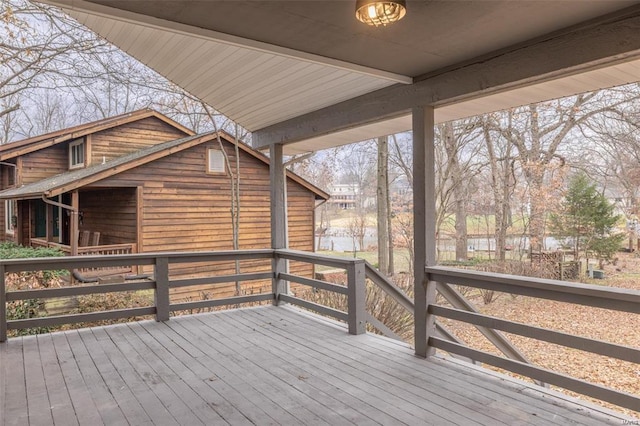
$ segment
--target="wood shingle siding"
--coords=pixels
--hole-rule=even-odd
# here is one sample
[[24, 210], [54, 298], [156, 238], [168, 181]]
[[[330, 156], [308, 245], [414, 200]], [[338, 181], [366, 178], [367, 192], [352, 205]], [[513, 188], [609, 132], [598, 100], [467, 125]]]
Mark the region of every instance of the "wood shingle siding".
[[68, 144], [60, 144], [42, 150], [33, 152], [21, 157], [21, 165], [18, 182], [20, 184], [27, 184], [39, 181], [46, 178], [66, 172], [69, 168], [68, 157]]
[[[212, 144], [202, 144], [150, 163], [144, 164], [91, 185], [87, 189], [98, 187], [119, 188], [137, 186], [142, 187], [142, 246], [146, 252], [177, 250], [233, 250], [231, 210], [231, 182], [228, 175], [206, 173], [206, 150]], [[246, 249], [271, 247], [268, 164], [240, 150], [240, 218], [239, 249]], [[289, 235], [292, 249], [313, 251], [313, 212], [315, 205], [315, 194], [289, 178], [288, 183], [288, 211], [290, 224]], [[232, 263], [225, 265], [203, 265], [185, 264], [171, 269], [172, 276], [204, 276], [213, 271], [231, 274], [236, 266]], [[174, 298], [200, 298], [203, 293], [212, 293], [211, 287], [200, 286], [174, 290]], [[270, 267], [270, 262], [258, 262], [241, 268], [242, 272], [267, 271]], [[313, 270], [311, 265], [292, 263], [291, 269], [294, 273], [309, 276]], [[225, 149], [230, 161], [232, 172], [236, 175], [234, 145], [225, 141]], [[244, 291], [251, 293], [261, 288], [270, 286], [270, 282], [258, 281], [246, 285]], [[224, 287], [216, 286], [216, 295], [230, 295], [234, 290], [234, 284]], [[134, 214], [132, 200], [127, 210]]]
[[135, 242], [137, 238], [136, 188], [119, 188], [115, 190], [106, 190], [81, 192], [80, 199], [80, 210], [82, 214], [82, 223], [79, 231], [101, 232], [100, 245], [121, 244]]
[[117, 127], [104, 130], [91, 135], [91, 164], [101, 163], [103, 159], [107, 161], [144, 148], [153, 145], [163, 142], [173, 140], [184, 137], [186, 134], [182, 131], [155, 117], [149, 117], [141, 120], [121, 125]]

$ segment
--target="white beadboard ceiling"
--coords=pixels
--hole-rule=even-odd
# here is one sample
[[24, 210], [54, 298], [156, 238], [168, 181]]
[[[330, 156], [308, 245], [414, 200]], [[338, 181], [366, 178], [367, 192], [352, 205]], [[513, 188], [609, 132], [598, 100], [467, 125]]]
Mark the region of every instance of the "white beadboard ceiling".
[[[517, 50], [520, 43], [541, 39], [570, 27], [639, 4], [637, 0], [577, 0], [571, 1], [493, 0], [466, 2], [409, 0], [409, 11], [406, 18], [398, 24], [382, 29], [367, 28], [353, 18], [354, 0], [328, 1], [202, 1], [44, 0], [61, 7], [79, 21], [120, 48], [251, 131], [255, 131], [393, 85], [411, 84], [414, 80], [493, 52]], [[636, 81], [640, 75], [639, 62], [626, 62], [591, 70], [586, 73], [549, 79], [543, 82], [436, 107], [436, 121], [441, 122]], [[285, 152], [291, 154], [326, 148], [411, 129], [411, 120], [407, 115], [285, 145]]]
[[307, 55], [301, 58], [289, 56], [283, 51], [271, 52], [249, 45], [239, 45], [230, 40], [221, 39], [220, 34], [198, 29], [197, 34], [181, 31], [179, 24], [170, 29], [164, 29], [148, 23], [140, 24], [126, 20], [112, 19], [77, 11], [70, 11], [74, 18], [121, 49], [212, 106], [244, 127], [251, 131], [369, 92], [398, 83], [409, 83], [411, 78], [361, 67], [349, 69], [349, 64], [342, 64], [337, 61], [322, 64], [322, 59]]

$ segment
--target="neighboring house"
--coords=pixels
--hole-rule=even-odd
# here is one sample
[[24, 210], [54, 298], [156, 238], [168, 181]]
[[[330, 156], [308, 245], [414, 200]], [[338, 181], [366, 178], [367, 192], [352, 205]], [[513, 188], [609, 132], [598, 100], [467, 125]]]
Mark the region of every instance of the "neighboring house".
[[[197, 135], [155, 111], [144, 110], [0, 146], [0, 197], [4, 225], [0, 234], [0, 240], [11, 240], [24, 245], [55, 246], [70, 254], [155, 252], [160, 251], [232, 250], [231, 182], [221, 149], [221, 143], [229, 158], [232, 174], [236, 175], [235, 142], [229, 135], [212, 133]], [[239, 142], [240, 186], [240, 249], [270, 248], [270, 202], [268, 157]], [[313, 251], [314, 209], [317, 200], [326, 200], [329, 195], [289, 171], [287, 188], [290, 248]], [[172, 274], [194, 276], [212, 269], [186, 264], [179, 270], [172, 270]], [[243, 266], [242, 272], [271, 268], [266, 264]], [[218, 271], [227, 270], [232, 273], [233, 265], [218, 266]], [[305, 272], [308, 267], [298, 265], [299, 272]]]
[[329, 204], [337, 208], [345, 210], [350, 209], [356, 209], [357, 193], [357, 184], [332, 184], [330, 190], [330, 195]]

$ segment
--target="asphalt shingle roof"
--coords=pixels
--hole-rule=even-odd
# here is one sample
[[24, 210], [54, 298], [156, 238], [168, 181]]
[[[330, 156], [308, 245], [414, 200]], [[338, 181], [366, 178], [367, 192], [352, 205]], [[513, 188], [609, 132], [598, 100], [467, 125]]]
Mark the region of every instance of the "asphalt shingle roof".
[[190, 136], [154, 145], [100, 164], [92, 165], [88, 167], [71, 171], [57, 175], [32, 183], [0, 192], [0, 199], [16, 199], [39, 198], [49, 192], [57, 188], [73, 184], [74, 182], [81, 181], [106, 171], [110, 169], [114, 169], [114, 174], [119, 173], [116, 168], [123, 165], [143, 159], [157, 153], [167, 150], [169, 156], [171, 148], [175, 148], [196, 139], [215, 135], [215, 131], [210, 133]]

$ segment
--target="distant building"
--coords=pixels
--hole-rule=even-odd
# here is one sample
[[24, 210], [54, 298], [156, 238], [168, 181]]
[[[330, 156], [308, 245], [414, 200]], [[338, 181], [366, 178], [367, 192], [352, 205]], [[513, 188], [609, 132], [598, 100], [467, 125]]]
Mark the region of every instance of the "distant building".
[[329, 189], [330, 197], [328, 203], [334, 207], [344, 210], [355, 209], [357, 204], [357, 184], [335, 184]]

